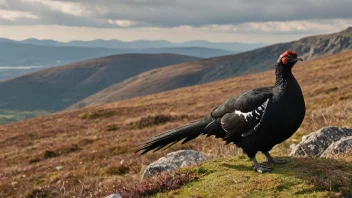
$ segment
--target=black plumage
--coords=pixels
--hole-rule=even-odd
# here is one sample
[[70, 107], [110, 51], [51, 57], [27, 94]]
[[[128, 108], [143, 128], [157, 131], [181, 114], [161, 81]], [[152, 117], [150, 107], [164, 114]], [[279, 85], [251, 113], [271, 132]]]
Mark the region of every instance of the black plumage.
[[272, 170], [257, 163], [255, 156], [258, 151], [263, 152], [271, 163], [284, 163], [287, 161], [274, 159], [270, 156], [269, 152], [275, 145], [284, 141], [293, 135], [302, 123], [305, 115], [305, 104], [301, 88], [292, 73], [292, 68], [296, 62], [303, 59], [298, 57], [296, 53], [291, 51], [287, 51], [281, 55], [276, 64], [276, 82], [274, 86], [255, 89], [246, 92], [231, 98], [221, 105], [214, 109], [210, 115], [184, 126], [170, 130], [154, 137], [143, 144], [138, 151], [142, 151], [142, 154], [154, 149], [158, 150], [174, 144], [182, 140], [185, 143], [201, 135], [214, 136], [218, 138], [222, 138], [227, 143], [234, 143], [244, 151], [253, 161], [258, 172], [267, 172]]

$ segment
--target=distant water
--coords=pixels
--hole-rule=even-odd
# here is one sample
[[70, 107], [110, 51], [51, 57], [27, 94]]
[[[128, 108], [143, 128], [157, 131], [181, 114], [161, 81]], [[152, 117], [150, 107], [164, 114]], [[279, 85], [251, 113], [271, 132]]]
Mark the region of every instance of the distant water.
[[0, 81], [2, 81], [13, 78], [23, 75], [31, 73], [44, 69], [48, 68], [50, 67], [40, 66], [0, 66]]
[[45, 66], [0, 66], [0, 70], [23, 70], [32, 69], [36, 69], [45, 68]]

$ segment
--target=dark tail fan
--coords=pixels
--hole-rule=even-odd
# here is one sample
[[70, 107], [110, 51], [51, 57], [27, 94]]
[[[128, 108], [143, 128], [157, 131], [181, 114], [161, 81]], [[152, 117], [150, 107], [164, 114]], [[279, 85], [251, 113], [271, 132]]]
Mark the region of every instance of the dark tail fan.
[[159, 150], [167, 146], [165, 149], [173, 145], [182, 140], [183, 140], [182, 144], [183, 144], [191, 140], [192, 140], [202, 134], [206, 134], [206, 131], [204, 129], [212, 120], [213, 119], [209, 116], [196, 121], [194, 121], [184, 126], [167, 131], [156, 136], [147, 141], [141, 145], [137, 152], [142, 151], [141, 155], [142, 154], [144, 154], [154, 149], [156, 149], [155, 151]]

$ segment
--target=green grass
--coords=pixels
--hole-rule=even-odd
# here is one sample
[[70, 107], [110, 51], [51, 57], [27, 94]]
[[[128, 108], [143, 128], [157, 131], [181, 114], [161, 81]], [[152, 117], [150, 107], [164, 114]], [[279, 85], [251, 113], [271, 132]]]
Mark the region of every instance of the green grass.
[[[252, 170], [253, 166], [252, 162], [240, 156], [231, 158], [221, 158], [205, 162], [201, 167], [193, 168], [193, 171], [197, 173], [201, 172], [205, 175], [198, 180], [187, 184], [180, 189], [166, 192], [156, 195], [156, 197], [338, 197], [352, 195], [352, 166], [351, 161], [338, 160], [334, 159], [300, 158], [288, 158], [290, 163], [282, 165], [277, 165], [271, 166], [275, 169], [272, 173], [260, 174]], [[262, 162], [264, 158], [259, 158]]]

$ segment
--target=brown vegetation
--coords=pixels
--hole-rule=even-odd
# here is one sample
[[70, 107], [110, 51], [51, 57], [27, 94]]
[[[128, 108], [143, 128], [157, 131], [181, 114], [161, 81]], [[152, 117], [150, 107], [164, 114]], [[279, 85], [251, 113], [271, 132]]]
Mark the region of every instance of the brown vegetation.
[[[176, 145], [165, 151], [148, 154], [144, 156], [134, 153], [138, 144], [147, 138], [167, 130], [187, 123], [210, 113], [214, 107], [220, 104], [228, 98], [243, 91], [257, 87], [272, 85], [274, 81], [273, 71], [261, 73], [171, 91], [100, 106], [65, 112], [33, 119], [26, 121], [0, 126], [0, 197], [12, 196], [17, 197], [33, 194], [34, 190], [42, 189], [43, 193], [47, 193], [63, 197], [91, 197], [107, 195], [118, 191], [117, 184], [124, 182], [138, 181], [145, 166], [168, 152], [184, 148], [191, 148], [202, 152], [211, 157], [234, 155], [242, 153], [232, 145], [224, 146], [220, 140], [202, 137], [184, 145]], [[294, 68], [294, 72], [303, 89], [307, 105], [307, 113], [304, 123], [295, 135], [284, 143], [274, 148], [274, 155], [286, 155], [290, 144], [299, 141], [301, 136], [328, 125], [352, 126], [352, 72], [351, 68], [352, 60], [352, 52], [342, 53], [299, 64]], [[319, 179], [312, 178], [311, 183], [320, 183]], [[62, 166], [62, 170], [57, 170], [56, 166]]]

